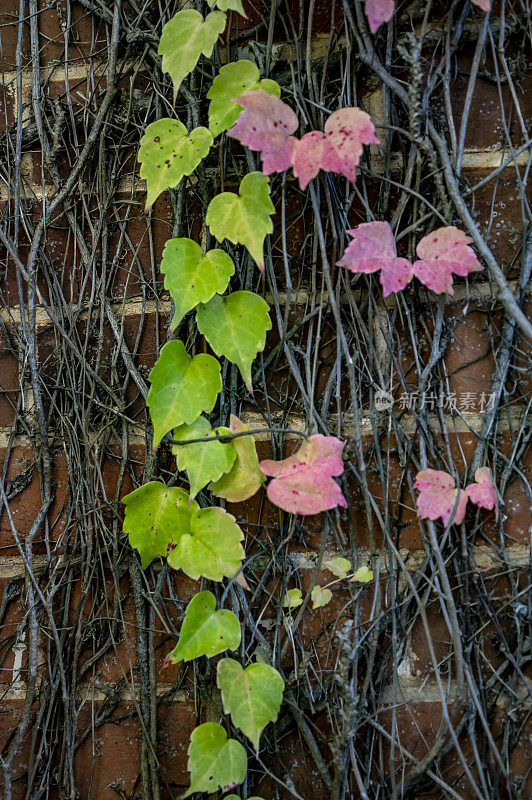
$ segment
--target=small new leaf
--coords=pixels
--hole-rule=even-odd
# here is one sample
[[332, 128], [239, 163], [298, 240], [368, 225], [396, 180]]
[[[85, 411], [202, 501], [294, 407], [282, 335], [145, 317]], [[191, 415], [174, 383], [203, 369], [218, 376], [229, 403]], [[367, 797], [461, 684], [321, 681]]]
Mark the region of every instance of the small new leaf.
[[188, 769], [191, 775], [191, 784], [184, 797], [197, 793], [205, 793], [212, 794], [220, 789], [224, 792], [243, 782], [247, 768], [247, 758], [245, 750], [241, 744], [233, 739], [228, 739], [225, 729], [219, 724], [212, 722], [208, 722], [199, 726], [192, 732], [190, 744], [188, 751]]
[[374, 577], [373, 573], [367, 566], [363, 566], [358, 568], [350, 580], [354, 582], [358, 582], [367, 583], [372, 581]]
[[190, 514], [190, 530], [181, 536], [176, 547], [168, 554], [168, 564], [175, 569], [180, 569], [195, 581], [201, 576], [214, 581], [220, 581], [225, 577], [232, 577], [240, 568], [245, 553], [240, 543], [243, 539], [242, 531], [235, 521], [234, 517], [219, 507], [211, 507], [197, 510]]
[[149, 124], [141, 141], [138, 159], [141, 163], [140, 176], [147, 180], [147, 189], [146, 210], [150, 207], [158, 196], [166, 189], [176, 187], [184, 176], [192, 173], [209, 151], [213, 141], [212, 136], [208, 129], [203, 127], [196, 128], [189, 134], [185, 126], [177, 120], [164, 118]]
[[240, 645], [241, 637], [240, 625], [237, 617], [229, 610], [216, 611], [216, 598], [210, 591], [202, 591], [194, 596], [187, 607], [177, 646], [167, 656], [168, 662], [174, 664], [183, 660], [188, 661], [204, 655], [211, 657], [226, 650], [235, 650]]
[[243, 107], [232, 99], [236, 97], [260, 88], [273, 95], [280, 97], [280, 87], [275, 81], [268, 79], [261, 79], [257, 66], [251, 61], [244, 59], [224, 65], [220, 70], [207, 94], [207, 98], [210, 100], [209, 111], [209, 128], [214, 138], [222, 132], [230, 128], [236, 121]]
[[327, 437], [319, 434], [308, 437], [295, 454], [281, 461], [263, 460], [259, 466], [263, 473], [274, 478], [267, 486], [267, 493], [270, 501], [287, 512], [308, 515], [319, 513], [337, 506], [347, 507], [346, 501], [338, 485], [332, 478], [342, 474], [344, 470], [342, 453], [345, 443], [334, 437]]
[[226, 16], [222, 11], [213, 11], [204, 19], [197, 10], [187, 9], [177, 13], [163, 28], [159, 44], [158, 52], [162, 57], [162, 69], [171, 75], [174, 87], [174, 102], [181, 82], [195, 67], [201, 54], [209, 57], [218, 38], [225, 28]]
[[275, 210], [270, 198], [268, 178], [258, 172], [250, 172], [243, 178], [238, 195], [231, 192], [223, 192], [212, 199], [207, 209], [206, 222], [215, 238], [220, 242], [227, 238], [231, 242], [245, 245], [263, 273], [264, 271], [263, 247], [265, 237], [273, 231], [273, 224], [271, 218]]
[[291, 608], [296, 608], [301, 605], [303, 601], [302, 597], [302, 593], [300, 589], [295, 588], [287, 590], [283, 600], [283, 607], [293, 609]]
[[176, 238], [166, 241], [160, 270], [165, 274], [164, 286], [171, 294], [174, 301], [175, 312], [170, 328], [175, 329], [185, 314], [200, 303], [206, 303], [217, 293], [223, 294], [235, 269], [233, 261], [227, 253], [220, 249], [210, 250], [204, 255], [200, 246], [190, 238]]
[[253, 663], [244, 669], [237, 661], [227, 658], [220, 661], [217, 668], [217, 686], [221, 690], [224, 712], [231, 715], [233, 724], [241, 730], [251, 741], [256, 751], [258, 751], [260, 735], [268, 723], [276, 720], [281, 706], [285, 682], [274, 668], [262, 663]]
[[184, 423], [192, 424], [202, 412], [210, 412], [222, 387], [219, 362], [209, 354], [200, 354], [192, 358], [187, 354], [184, 344], [179, 340], [173, 340], [164, 345], [158, 359], [149, 376], [151, 386], [147, 399], [147, 404], [154, 427], [154, 448], [158, 445], [164, 435], [171, 429]]
[[433, 469], [426, 469], [417, 473], [414, 486], [420, 493], [417, 499], [418, 518], [434, 520], [441, 518], [444, 524], [448, 523], [457, 500], [457, 493], [459, 490], [459, 496], [454, 515], [453, 523], [458, 524], [462, 522], [465, 516], [468, 496], [464, 490], [455, 488], [455, 480], [447, 472]]
[[196, 314], [196, 320], [199, 331], [203, 334], [217, 355], [224, 356], [237, 365], [248, 389], [252, 394], [251, 366], [256, 354], [264, 349], [267, 331], [272, 328], [269, 313], [269, 306], [263, 298], [256, 294], [246, 291], [234, 291], [225, 298], [217, 294], [206, 304], [200, 304]]
[[342, 557], [338, 557], [328, 560], [323, 563], [324, 568], [328, 569], [331, 572], [336, 576], [341, 579], [345, 578], [347, 574], [351, 569], [351, 565], [350, 561]]
[[[230, 502], [241, 502], [248, 499], [258, 491], [265, 479], [260, 469], [253, 435], [239, 436], [231, 441], [236, 452], [236, 459], [231, 470], [222, 476], [218, 481], [211, 483], [208, 487], [213, 494]], [[241, 433], [251, 430], [250, 425], [243, 423], [235, 416], [231, 414], [230, 423], [230, 433]]]
[[[230, 470], [236, 458], [236, 452], [231, 442], [225, 443], [217, 441], [209, 441], [180, 445], [173, 445], [173, 452], [176, 458], [176, 465], [179, 470], [187, 470], [190, 486], [190, 494], [193, 499], [199, 491], [211, 481], [215, 481]], [[213, 437], [215, 432], [206, 418], [201, 416], [190, 425], [183, 425], [175, 428], [173, 434], [174, 440], [182, 441]]]
[[311, 593], [312, 607], [315, 610], [328, 604], [332, 598], [332, 592], [327, 588], [323, 588], [317, 584], [313, 589]]
[[141, 558], [142, 568], [145, 569], [155, 558], [167, 555], [169, 545], [175, 545], [184, 534], [188, 533], [190, 512], [199, 508], [195, 502], [190, 506], [190, 496], [182, 489], [175, 487], [167, 487], [159, 481], [152, 481], [135, 490], [122, 499], [125, 506], [124, 532], [128, 533], [131, 546], [137, 549]]

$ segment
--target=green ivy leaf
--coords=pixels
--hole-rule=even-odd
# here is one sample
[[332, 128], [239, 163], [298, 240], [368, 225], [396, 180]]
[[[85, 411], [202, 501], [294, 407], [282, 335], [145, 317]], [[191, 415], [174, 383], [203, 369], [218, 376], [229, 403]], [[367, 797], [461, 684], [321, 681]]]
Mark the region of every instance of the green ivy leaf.
[[200, 304], [196, 313], [196, 320], [199, 331], [203, 334], [217, 355], [224, 356], [237, 365], [248, 389], [252, 394], [251, 365], [258, 352], [264, 349], [267, 331], [272, 327], [269, 315], [269, 307], [266, 301], [257, 294], [246, 291], [236, 291], [224, 298], [217, 294], [206, 304]]
[[287, 591], [284, 596], [283, 603], [283, 607], [292, 609], [300, 606], [303, 602], [301, 589], [294, 588]]
[[261, 270], [264, 271], [263, 248], [265, 236], [273, 231], [273, 224], [270, 218], [276, 211], [270, 199], [268, 178], [259, 172], [250, 172], [241, 181], [239, 193], [223, 192], [212, 199], [207, 209], [206, 222], [215, 238], [221, 243], [225, 237], [234, 244], [239, 243], [245, 245]]
[[231, 715], [233, 723], [248, 737], [258, 752], [260, 735], [268, 723], [277, 719], [283, 697], [284, 682], [279, 673], [271, 666], [260, 663], [251, 664], [245, 669], [236, 661], [230, 658], [219, 661], [217, 669], [217, 683], [222, 695], [224, 711]]
[[188, 9], [178, 12], [163, 28], [159, 44], [158, 52], [162, 57], [162, 69], [171, 75], [174, 87], [174, 102], [181, 82], [195, 67], [201, 54], [209, 58], [218, 38], [225, 28], [226, 16], [222, 11], [213, 11], [204, 19], [197, 10]]
[[227, 253], [220, 249], [213, 249], [204, 254], [199, 244], [188, 238], [175, 238], [167, 241], [164, 249], [161, 270], [165, 275], [164, 285], [170, 292], [174, 301], [175, 311], [171, 325], [172, 329], [176, 328], [183, 316], [200, 302], [207, 303], [215, 293], [223, 293], [235, 269], [233, 261]]
[[206, 127], [197, 127], [189, 134], [185, 126], [177, 120], [163, 118], [147, 126], [145, 133], [141, 140], [138, 159], [141, 163], [140, 176], [147, 180], [147, 189], [146, 210], [150, 207], [161, 192], [168, 188], [176, 187], [184, 176], [192, 173], [209, 151], [213, 141], [212, 135]]
[[[241, 798], [234, 794], [230, 794], [232, 795], [226, 795], [223, 800], [241, 800]], [[254, 797], [249, 797], [248, 800], [263, 800], [263, 798], [260, 798], [256, 796], [252, 796]]]
[[[260, 469], [253, 435], [236, 437], [232, 442], [236, 455], [236, 459], [231, 470], [222, 476], [218, 481], [211, 483], [208, 487], [213, 494], [230, 502], [241, 502], [252, 497], [258, 490], [266, 479]], [[251, 430], [250, 425], [244, 424], [235, 416], [231, 414], [229, 433], [240, 433]]]
[[[187, 470], [190, 484], [190, 494], [192, 498], [210, 481], [216, 481], [225, 473], [229, 472], [236, 458], [236, 450], [230, 442], [209, 441], [204, 443], [194, 443], [186, 445], [173, 445], [173, 452], [176, 458], [177, 468], [182, 471]], [[174, 429], [173, 436], [176, 440], [207, 438], [213, 437], [215, 432], [206, 418], [201, 416], [190, 425], [183, 425]]]
[[215, 6], [222, 11], [234, 10], [246, 18], [248, 18], [244, 11], [242, 4], [242, 0], [207, 0], [209, 7], [212, 8]]
[[194, 596], [187, 607], [177, 646], [166, 656], [169, 662], [175, 664], [182, 660], [189, 661], [204, 655], [210, 657], [227, 650], [235, 650], [240, 645], [241, 637], [241, 631], [238, 619], [230, 610], [216, 611], [216, 597], [209, 591], [202, 591]]
[[222, 387], [220, 365], [215, 358], [207, 354], [200, 354], [192, 358], [187, 354], [184, 344], [179, 340], [173, 340], [164, 345], [158, 359], [149, 376], [151, 386], [147, 399], [147, 404], [154, 427], [154, 448], [158, 445], [164, 435], [171, 429], [184, 423], [192, 424], [202, 412], [210, 412], [214, 406], [216, 398]]
[[323, 562], [323, 566], [331, 572], [336, 576], [341, 579], [345, 578], [347, 574], [351, 569], [351, 565], [350, 561], [342, 557], [336, 557], [329, 560]]
[[228, 739], [225, 729], [219, 724], [212, 722], [208, 722], [199, 726], [192, 732], [190, 744], [188, 751], [188, 769], [191, 774], [191, 784], [184, 798], [194, 793], [206, 793], [211, 794], [220, 789], [225, 791], [244, 781], [247, 768], [247, 758], [245, 750], [239, 742], [233, 739]]
[[249, 60], [244, 59], [224, 65], [220, 70], [207, 94], [207, 98], [211, 101], [209, 107], [209, 129], [214, 137], [233, 126], [242, 110], [242, 106], [233, 101], [233, 97], [240, 97], [247, 92], [262, 89], [278, 97], [281, 93], [279, 85], [275, 81], [268, 79], [261, 79], [257, 66]]
[[312, 608], [315, 610], [328, 604], [332, 598], [332, 593], [329, 589], [316, 585], [313, 589], [311, 593], [311, 599], [313, 604]]
[[138, 550], [141, 557], [142, 568], [144, 569], [157, 557], [167, 555], [168, 546], [177, 542], [183, 534], [188, 534], [190, 513], [200, 509], [195, 502], [189, 508], [189, 495], [182, 489], [175, 487], [167, 487], [159, 481], [152, 481], [128, 494], [122, 501], [126, 507], [123, 528], [129, 535], [129, 541], [132, 547]]
[[350, 580], [353, 582], [358, 582], [367, 583], [372, 581], [374, 577], [373, 573], [367, 566], [363, 566], [358, 568]]
[[212, 507], [193, 511], [190, 516], [190, 532], [184, 533], [168, 557], [168, 564], [175, 569], [181, 569], [195, 581], [201, 576], [214, 581], [220, 581], [225, 577], [233, 577], [240, 568], [245, 553], [240, 543], [244, 538], [241, 529], [236, 523], [234, 517], [219, 507]]

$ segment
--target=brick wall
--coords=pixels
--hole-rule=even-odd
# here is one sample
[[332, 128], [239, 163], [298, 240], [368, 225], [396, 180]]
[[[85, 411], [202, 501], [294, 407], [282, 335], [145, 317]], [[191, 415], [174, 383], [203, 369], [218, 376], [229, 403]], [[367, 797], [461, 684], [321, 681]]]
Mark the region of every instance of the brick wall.
[[[350, 381], [326, 287], [310, 199], [289, 176], [272, 180], [276, 214], [264, 281], [237, 247], [235, 287], [254, 288], [271, 302], [273, 326], [263, 357], [255, 362], [255, 394], [250, 399], [231, 365], [224, 367], [225, 390], [212, 421], [225, 423], [233, 412], [254, 427], [329, 432], [349, 439], [344, 486], [350, 507], [336, 514], [292, 520], [259, 496], [227, 507], [246, 532], [249, 592], [233, 587], [226, 602], [245, 620], [241, 658], [264, 657], [282, 671], [289, 690], [279, 721], [265, 735], [259, 760], [252, 757], [242, 798], [523, 798], [532, 795], [527, 752], [530, 742], [529, 548], [531, 520], [529, 425], [530, 343], [508, 322], [487, 269], [439, 300], [418, 286], [384, 301], [375, 275], [354, 280], [334, 271], [333, 278], [356, 381]], [[170, 332], [171, 302], [158, 271], [164, 243], [172, 235], [188, 235], [209, 243], [203, 220], [206, 197], [235, 182], [244, 165], [242, 149], [225, 143], [199, 176], [158, 199], [149, 215], [144, 213], [145, 188], [136, 171], [137, 142], [146, 123], [170, 111], [171, 90], [154, 53], [162, 22], [183, 4], [127, 3], [121, 9], [116, 90], [103, 120], [97, 114], [107, 99], [112, 3], [3, 0], [0, 12], [0, 130], [2, 153], [0, 172], [0, 446], [3, 462], [0, 527], [0, 734], [5, 798], [176, 798], [188, 787], [187, 752], [190, 733], [198, 722], [221, 719], [212, 662], [163, 669], [164, 658], [178, 634], [185, 605], [199, 585], [159, 564], [143, 573], [121, 530], [121, 497], [148, 479], [176, 480], [175, 465], [167, 444], [153, 454], [145, 405], [147, 376]], [[390, 33], [364, 39], [356, 2], [283, 3], [246, 3], [248, 21], [231, 14], [228, 42], [216, 52], [215, 65], [240, 55], [264, 63], [312, 128], [324, 108], [360, 104], [372, 114], [383, 143], [363, 162], [355, 191], [337, 178], [320, 182], [318, 201], [330, 264], [341, 255], [343, 229], [368, 219], [368, 207], [378, 219], [394, 219], [412, 255], [414, 243], [437, 223], [437, 214], [462, 227], [458, 210], [437, 192], [443, 164], [388, 127], [409, 129], [409, 108], [375, 70], [367, 41], [402, 88], [420, 78], [419, 120], [433, 119], [454, 155], [451, 118], [458, 138], [465, 117], [463, 156], [454, 173], [473, 220], [520, 304], [527, 309], [527, 254], [530, 97], [525, 93], [528, 5], [496, 3], [487, 26], [481, 13], [436, 4], [423, 28], [423, 3], [403, 3]], [[416, 517], [411, 479], [426, 458], [428, 465], [466, 475], [472, 464], [492, 466], [501, 495], [501, 521], [481, 512], [436, 541]], [[288, 616], [279, 601], [288, 586], [308, 590], [331, 579], [321, 562], [335, 554], [372, 566], [377, 579], [369, 585], [336, 584], [329, 606]], [[256, 436], [261, 458], [289, 454], [300, 440], [292, 433]], [[440, 398], [454, 396], [459, 408], [411, 407], [411, 395], [429, 391]], [[191, 91], [204, 95], [215, 68], [208, 59], [194, 75]], [[192, 351], [204, 347], [188, 317], [176, 332]], [[374, 391], [389, 389], [396, 400], [390, 412], [375, 411]], [[425, 45], [417, 66], [403, 56], [423, 29]], [[176, 113], [190, 126], [190, 104], [180, 95]], [[60, 203], [55, 201], [82, 159], [78, 177]], [[450, 93], [440, 84], [447, 56]]]

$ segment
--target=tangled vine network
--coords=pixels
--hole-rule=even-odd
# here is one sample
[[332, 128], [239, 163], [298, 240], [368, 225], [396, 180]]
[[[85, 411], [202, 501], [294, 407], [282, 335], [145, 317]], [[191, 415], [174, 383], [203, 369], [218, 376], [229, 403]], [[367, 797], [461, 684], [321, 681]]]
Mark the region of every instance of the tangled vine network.
[[[208, 248], [215, 244], [203, 222], [210, 199], [261, 166], [257, 155], [224, 135], [194, 175], [160, 197], [149, 211], [137, 163], [140, 137], [154, 119], [176, 116], [190, 129], [206, 123], [206, 94], [222, 64], [246, 57], [277, 84], [305, 130], [322, 130], [330, 111], [360, 106], [372, 116], [380, 142], [365, 150], [355, 182], [323, 172], [305, 193], [286, 171], [271, 178], [275, 233], [266, 239], [264, 276], [243, 248], [226, 246], [236, 265], [233, 287], [257, 292], [269, 301], [273, 325], [265, 352], [255, 360], [251, 397], [233, 364], [223, 363], [223, 391], [210, 423], [227, 427], [232, 413], [261, 431], [258, 446], [277, 459], [293, 452], [295, 433], [321, 433], [347, 440], [341, 488], [349, 506], [315, 518], [283, 514], [261, 500], [231, 509], [247, 534], [245, 580], [214, 592], [241, 619], [243, 654], [265, 660], [282, 673], [286, 689], [280, 717], [263, 732], [260, 754], [250, 753], [243, 798], [465, 798], [522, 800], [531, 777], [522, 763], [531, 710], [532, 607], [522, 504], [532, 504], [527, 468], [530, 440], [530, 323], [525, 314], [532, 269], [532, 230], [526, 189], [531, 147], [523, 88], [532, 33], [532, 13], [527, 0], [502, 0], [485, 14], [466, 0], [398, 2], [393, 20], [372, 35], [360, 0], [249, 0], [247, 21], [231, 11], [228, 30], [180, 86], [176, 100], [156, 49], [165, 23], [184, 6], [206, 12], [210, 3], [148, 0], [17, 0], [0, 11], [0, 64], [3, 82], [0, 177], [2, 388], [2, 558], [1, 604], [2, 711], [10, 721], [0, 743], [3, 798], [95, 798], [96, 753], [104, 726], [138, 727], [140, 759], [131, 786], [115, 773], [104, 781], [108, 796], [162, 800], [180, 797], [188, 785], [186, 773], [176, 779], [170, 763], [190, 737], [166, 722], [180, 703], [192, 709], [193, 724], [222, 717], [214, 667], [206, 659], [162, 670], [163, 659], [177, 639], [193, 582], [157, 562], [144, 571], [122, 528], [122, 496], [158, 477], [170, 486], [181, 484], [168, 442], [155, 451], [147, 412], [148, 376], [164, 343], [178, 335], [193, 355], [205, 346], [188, 316], [171, 332], [173, 309], [159, 269], [165, 240], [188, 235]], [[372, 220], [389, 221], [401, 252], [413, 262], [418, 241], [434, 228], [455, 225], [469, 235], [485, 270], [455, 284], [455, 295], [434, 294], [418, 283], [385, 299], [376, 276], [355, 275], [337, 265], [348, 244], [345, 230]], [[427, 467], [446, 471], [464, 486], [482, 466], [490, 466], [501, 502], [500, 516], [471, 511], [469, 524], [440, 526], [416, 519], [414, 478]], [[334, 604], [313, 612], [308, 601], [331, 551], [372, 569], [373, 581], [336, 586]], [[487, 401], [472, 409], [448, 401], [488, 375]], [[301, 588], [303, 603], [289, 615], [280, 600], [292, 588]], [[486, 86], [498, 100], [477, 111]], [[478, 152], [497, 156], [480, 164]]]

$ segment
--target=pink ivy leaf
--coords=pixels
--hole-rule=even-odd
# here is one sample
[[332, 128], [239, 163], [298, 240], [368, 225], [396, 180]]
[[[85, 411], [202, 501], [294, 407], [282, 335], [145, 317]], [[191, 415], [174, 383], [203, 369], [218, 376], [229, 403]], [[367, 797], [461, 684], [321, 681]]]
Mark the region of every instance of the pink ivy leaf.
[[295, 454], [281, 461], [265, 460], [260, 463], [260, 469], [265, 475], [273, 477], [266, 488], [270, 501], [287, 512], [308, 515], [316, 514], [334, 508], [339, 505], [345, 508], [347, 504], [340, 488], [333, 478], [342, 474], [344, 470], [342, 453], [345, 443], [334, 437], [317, 434], [308, 438]]
[[382, 221], [376, 221], [361, 224], [355, 228], [347, 231], [353, 238], [346, 249], [342, 259], [336, 263], [355, 273], [374, 273], [380, 269], [380, 281], [383, 287], [383, 293], [385, 297], [392, 293], [402, 291], [413, 278], [413, 265], [408, 259], [397, 256], [395, 240], [392, 229], [388, 222]]
[[462, 231], [453, 226], [438, 228], [426, 236], [418, 243], [416, 250], [419, 259], [414, 262], [413, 267], [415, 276], [430, 289], [437, 293], [446, 292], [453, 295], [453, 273], [460, 276], [465, 276], [472, 272], [484, 270], [474, 251], [469, 245], [472, 240]]
[[[456, 502], [457, 494], [454, 479], [447, 472], [433, 469], [424, 469], [417, 474], [414, 486], [420, 493], [417, 499], [417, 518], [434, 520], [441, 518], [444, 524], [447, 525]], [[460, 489], [458, 502], [453, 521], [454, 525], [462, 522], [465, 516], [468, 496], [464, 490]]]
[[334, 111], [326, 121], [324, 132], [314, 131], [307, 133], [297, 142], [292, 155], [292, 162], [294, 174], [299, 180], [301, 188], [305, 189], [311, 179], [317, 176], [320, 168], [342, 174], [354, 183], [356, 176], [356, 169], [363, 151], [363, 144], [379, 143], [369, 114], [357, 107], [350, 107]]
[[491, 9], [491, 0], [472, 0], [473, 4], [480, 8], [482, 10], [488, 13]]
[[298, 128], [298, 119], [293, 110], [279, 98], [262, 89], [245, 92], [241, 97], [231, 98], [243, 107], [235, 124], [228, 132], [229, 136], [238, 140], [250, 149], [260, 151], [263, 164], [263, 175], [286, 170], [291, 166], [292, 155], [297, 139], [290, 135]]
[[483, 467], [476, 470], [475, 475], [475, 483], [468, 485], [465, 490], [470, 500], [478, 506], [490, 510], [495, 509], [495, 518], [498, 519], [499, 509], [498, 498], [491, 473], [489, 467]]
[[365, 0], [365, 11], [371, 32], [375, 33], [382, 24], [391, 20], [395, 10], [395, 4], [394, 0]]

